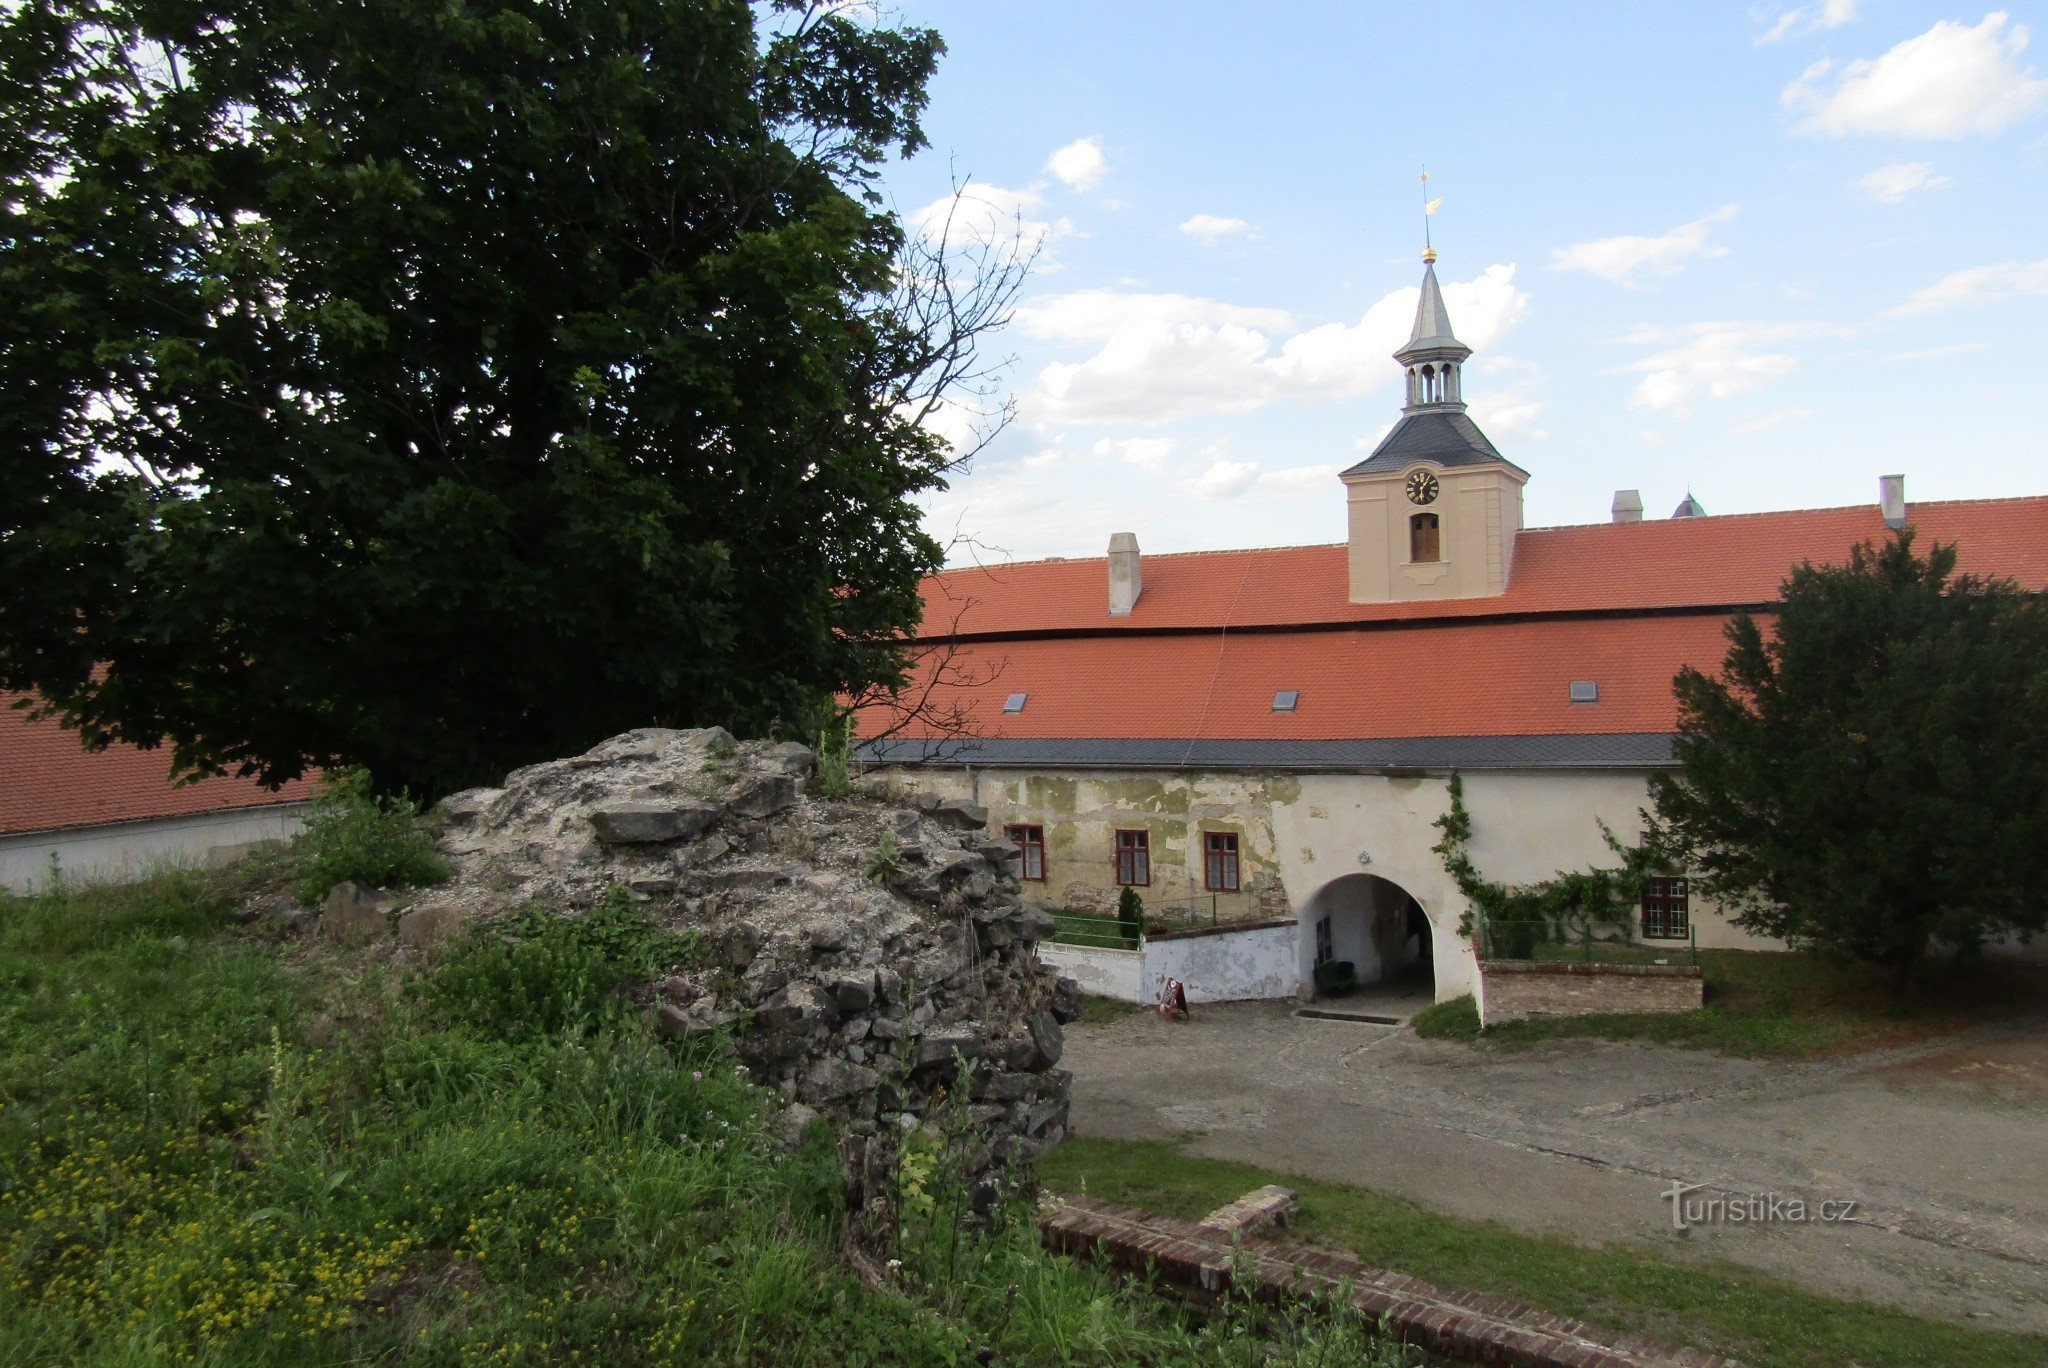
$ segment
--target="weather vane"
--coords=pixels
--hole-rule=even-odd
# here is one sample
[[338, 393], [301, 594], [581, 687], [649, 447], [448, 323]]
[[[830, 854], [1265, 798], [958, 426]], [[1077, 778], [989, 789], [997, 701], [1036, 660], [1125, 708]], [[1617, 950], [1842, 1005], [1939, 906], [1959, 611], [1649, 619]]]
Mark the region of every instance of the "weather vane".
[[1432, 264], [1437, 258], [1430, 240], [1430, 220], [1443, 202], [1442, 197], [1431, 199], [1428, 195], [1428, 187], [1429, 175], [1425, 167], [1421, 173], [1420, 178], [1424, 200], [1425, 230], [1425, 250], [1421, 257], [1426, 264]]

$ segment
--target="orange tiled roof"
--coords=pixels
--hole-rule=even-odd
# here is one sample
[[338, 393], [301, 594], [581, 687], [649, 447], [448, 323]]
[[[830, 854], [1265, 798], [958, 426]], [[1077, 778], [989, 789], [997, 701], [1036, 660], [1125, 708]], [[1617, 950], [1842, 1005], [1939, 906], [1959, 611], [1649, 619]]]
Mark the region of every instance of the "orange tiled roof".
[[[1886, 530], [1874, 506], [1522, 530], [1517, 537], [1509, 589], [1499, 597], [1362, 606], [1349, 603], [1344, 544], [1143, 556], [1143, 593], [1128, 617], [1108, 616], [1105, 561], [1099, 557], [950, 570], [927, 579], [924, 632], [927, 636], [970, 635], [1084, 628], [1112, 633], [1157, 628], [1300, 625], [1694, 606], [1750, 605], [1772, 601], [1787, 570], [1801, 560], [1838, 561], [1857, 542], [1883, 538]], [[1910, 514], [1922, 541], [1960, 544], [1962, 569], [2012, 576], [2032, 588], [2048, 588], [2048, 497], [1914, 504]]]
[[[965, 707], [973, 734], [989, 738], [1221, 738], [1266, 741], [1670, 733], [1677, 722], [1671, 679], [1685, 663], [1713, 671], [1726, 651], [1723, 629], [1734, 608], [1769, 603], [1792, 564], [1840, 562], [1853, 544], [1885, 535], [1874, 507], [1524, 530], [1518, 537], [1510, 587], [1502, 596], [1428, 603], [1353, 605], [1347, 601], [1346, 548], [1340, 545], [1144, 557], [1142, 596], [1128, 617], [1108, 617], [1106, 563], [1096, 558], [947, 571], [927, 581], [927, 637], [943, 637], [956, 618], [963, 643], [954, 653], [927, 652], [921, 670], [943, 661], [954, 684], [942, 689], [943, 703]], [[1963, 568], [2048, 589], [2048, 497], [1914, 505], [1912, 515], [1923, 541], [1957, 542]], [[1583, 679], [1599, 684], [1597, 703], [1571, 703], [1569, 685]], [[1300, 691], [1296, 712], [1271, 710], [1278, 690]], [[862, 732], [873, 737], [889, 723], [879, 709], [863, 719]], [[1023, 713], [1004, 714], [1002, 701], [1013, 692], [1029, 695]]]
[[62, 729], [53, 721], [35, 721], [11, 706], [21, 695], [0, 693], [0, 835], [205, 813], [299, 801], [311, 797], [311, 786], [301, 780], [273, 793], [248, 780], [220, 777], [176, 787], [169, 780], [169, 753], [116, 745], [99, 754], [84, 751], [74, 733]]

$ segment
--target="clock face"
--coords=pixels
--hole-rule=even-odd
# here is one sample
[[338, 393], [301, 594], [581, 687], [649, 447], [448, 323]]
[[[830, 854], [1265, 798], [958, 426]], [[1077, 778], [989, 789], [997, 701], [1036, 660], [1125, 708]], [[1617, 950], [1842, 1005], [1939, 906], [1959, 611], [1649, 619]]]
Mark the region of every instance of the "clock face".
[[1406, 482], [1406, 491], [1411, 501], [1419, 505], [1427, 505], [1435, 501], [1439, 493], [1439, 482], [1434, 475], [1426, 471], [1418, 470], [1409, 475]]

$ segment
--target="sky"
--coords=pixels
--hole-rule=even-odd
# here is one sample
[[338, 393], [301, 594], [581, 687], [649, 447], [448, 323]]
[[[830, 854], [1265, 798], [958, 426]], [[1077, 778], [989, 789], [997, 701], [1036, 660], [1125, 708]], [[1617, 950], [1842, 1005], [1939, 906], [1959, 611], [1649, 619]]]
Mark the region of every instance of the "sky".
[[[2044, 6], [1991, 10], [1880, 0], [1818, 0], [1808, 5], [1211, 3], [1122, 0], [896, 0], [894, 18], [937, 28], [947, 43], [924, 124], [932, 147], [888, 169], [883, 191], [917, 230], [936, 232], [956, 185], [967, 195], [953, 226], [1037, 253], [1012, 324], [986, 346], [1006, 366], [984, 408], [1014, 402], [1014, 419], [927, 506], [927, 526], [960, 560], [1102, 555], [1111, 532], [1132, 531], [1150, 552], [1334, 542], [1344, 538], [1341, 470], [1369, 452], [1400, 411], [1394, 351], [1407, 337], [1420, 277], [1424, 194], [1444, 201], [1429, 223], [1453, 327], [1476, 352], [1464, 375], [1470, 412], [1508, 458], [1529, 472], [1524, 522], [1535, 527], [1606, 520], [1615, 489], [1639, 489], [1651, 516], [1665, 516], [1690, 490], [1711, 515], [1874, 502], [1880, 474], [1904, 473], [1909, 501], [2048, 494], [2048, 50]], [[976, 419], [954, 409], [937, 426], [964, 435]]]

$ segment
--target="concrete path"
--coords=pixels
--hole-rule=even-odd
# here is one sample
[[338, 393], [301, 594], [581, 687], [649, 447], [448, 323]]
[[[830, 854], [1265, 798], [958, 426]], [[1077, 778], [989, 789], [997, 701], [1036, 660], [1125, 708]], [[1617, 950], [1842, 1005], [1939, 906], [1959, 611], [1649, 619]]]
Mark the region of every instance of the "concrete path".
[[[1294, 1017], [1292, 1003], [1197, 1007], [1192, 1023], [1168, 1023], [1151, 1014], [1070, 1028], [1064, 1064], [1073, 1069], [1076, 1132], [1129, 1139], [1184, 1135], [1195, 1152], [1395, 1194], [1447, 1213], [1585, 1241], [1736, 1261], [1826, 1292], [2048, 1333], [2048, 1019], [1909, 1049], [1822, 1063], [1761, 1062], [1635, 1043], [1561, 1041], [1510, 1054], [1418, 1039], [1402, 1028]], [[1680, 1233], [1664, 1194], [1673, 1182], [1704, 1185], [1690, 1200], [1768, 1198], [1857, 1203], [1850, 1221], [1701, 1222]]]

